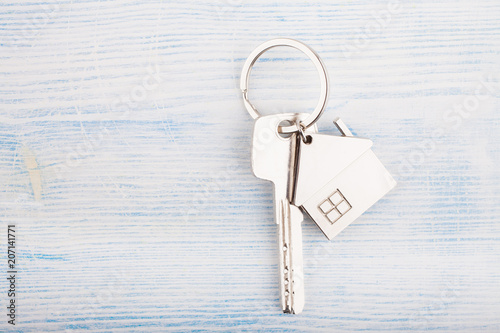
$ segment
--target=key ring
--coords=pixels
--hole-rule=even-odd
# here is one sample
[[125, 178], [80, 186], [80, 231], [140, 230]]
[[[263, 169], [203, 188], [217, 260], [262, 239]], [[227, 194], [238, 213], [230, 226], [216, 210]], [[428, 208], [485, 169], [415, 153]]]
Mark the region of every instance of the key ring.
[[[254, 119], [260, 118], [260, 114], [252, 103], [248, 100], [248, 95], [249, 79], [252, 67], [260, 56], [269, 49], [279, 46], [285, 46], [292, 47], [301, 51], [311, 59], [319, 73], [321, 89], [320, 97], [317, 105], [313, 112], [300, 124], [304, 130], [313, 125], [319, 118], [326, 107], [329, 92], [328, 77], [326, 69], [322, 61], [315, 51], [306, 45], [296, 40], [285, 38], [279, 38], [267, 41], [257, 47], [249, 56], [244, 64], [240, 79], [240, 88], [242, 92], [245, 107], [252, 117]], [[280, 127], [280, 132], [284, 134], [289, 134], [299, 131], [299, 127], [292, 125]]]

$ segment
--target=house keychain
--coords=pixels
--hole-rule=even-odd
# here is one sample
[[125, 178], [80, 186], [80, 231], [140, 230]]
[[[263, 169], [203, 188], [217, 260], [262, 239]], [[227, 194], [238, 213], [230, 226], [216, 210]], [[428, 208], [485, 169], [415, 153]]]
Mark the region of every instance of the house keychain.
[[[339, 119], [333, 121], [342, 135], [338, 136], [319, 134], [315, 124], [325, 109], [328, 97], [328, 76], [323, 63], [317, 54], [306, 45], [296, 40], [280, 38], [268, 41], [260, 45], [250, 54], [243, 67], [240, 82], [245, 107], [255, 121], [253, 133], [251, 162], [253, 171], [256, 177], [270, 181], [274, 184], [275, 221], [278, 226], [279, 272], [280, 299], [283, 312], [299, 314], [304, 308], [304, 296], [301, 222], [303, 218], [303, 212], [307, 213], [329, 240], [334, 237], [369, 208], [395, 186], [396, 182], [371, 150], [372, 140], [353, 136], [345, 124]], [[321, 86], [321, 95], [317, 106], [311, 114], [299, 113], [290, 113], [261, 116], [248, 99], [248, 86], [251, 69], [258, 58], [266, 51], [276, 46], [286, 46], [295, 48], [303, 52], [312, 60], [320, 74]]]

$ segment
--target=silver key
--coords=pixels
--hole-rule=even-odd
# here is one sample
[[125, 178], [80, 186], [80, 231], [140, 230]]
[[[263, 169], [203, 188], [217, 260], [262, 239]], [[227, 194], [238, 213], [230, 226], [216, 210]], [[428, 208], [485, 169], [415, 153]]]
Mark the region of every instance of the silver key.
[[[299, 313], [303, 310], [304, 300], [302, 242], [302, 236], [301, 223], [303, 219], [303, 215], [298, 207], [290, 204], [294, 194], [298, 136], [294, 133], [285, 138], [278, 133], [278, 127], [281, 122], [286, 120], [292, 123], [306, 118], [309, 114], [276, 114], [274, 115], [260, 117], [255, 121], [252, 148], [252, 168], [256, 177], [273, 182], [274, 186], [275, 220], [278, 225], [279, 271], [280, 299], [283, 312], [288, 313]], [[317, 130], [314, 125], [305, 132], [314, 134]]]
[[311, 133], [311, 144], [300, 143], [300, 152], [298, 158], [295, 193], [293, 204], [304, 209], [330, 240], [334, 237], [369, 208], [395, 186], [396, 182], [371, 150], [372, 141], [364, 138], [353, 137], [350, 131], [341, 120], [337, 119], [334, 123], [341, 132], [343, 136], [336, 136]]

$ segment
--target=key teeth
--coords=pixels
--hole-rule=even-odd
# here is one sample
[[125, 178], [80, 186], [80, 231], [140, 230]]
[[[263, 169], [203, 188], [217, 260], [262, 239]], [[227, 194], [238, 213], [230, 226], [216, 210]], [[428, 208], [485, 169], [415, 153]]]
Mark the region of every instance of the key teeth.
[[304, 307], [303, 271], [302, 244], [302, 238], [301, 223], [303, 220], [303, 214], [300, 208], [286, 201], [285, 204], [287, 208], [288, 214], [289, 241], [290, 246], [287, 251], [293, 260], [289, 263], [293, 266], [288, 267], [290, 275], [290, 283], [291, 289], [288, 291], [292, 294], [285, 294], [285, 300], [282, 309], [284, 313], [295, 314], [301, 313]]

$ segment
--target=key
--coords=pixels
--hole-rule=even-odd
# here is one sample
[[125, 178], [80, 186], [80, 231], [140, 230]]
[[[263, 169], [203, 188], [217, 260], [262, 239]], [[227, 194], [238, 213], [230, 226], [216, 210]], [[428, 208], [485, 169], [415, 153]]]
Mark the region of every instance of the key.
[[[285, 138], [278, 133], [278, 126], [282, 121], [287, 120], [292, 124], [299, 120], [305, 119], [309, 114], [277, 114], [260, 117], [255, 121], [252, 146], [252, 167], [254, 175], [259, 178], [270, 181], [274, 184], [275, 221], [278, 225], [279, 271], [280, 300], [283, 313], [299, 313], [303, 310], [304, 302], [302, 243], [302, 236], [301, 223], [303, 219], [303, 215], [299, 208], [290, 203], [294, 194], [295, 184], [298, 141], [298, 135], [294, 133]], [[315, 126], [308, 128], [305, 133], [313, 133], [317, 131]]]
[[334, 237], [387, 193], [397, 184], [370, 148], [373, 144], [371, 140], [352, 136], [349, 130], [341, 120], [337, 119], [335, 124], [343, 136], [326, 135], [314, 133], [309, 135], [312, 141], [308, 144], [301, 142], [298, 157], [295, 194], [292, 203], [305, 211], [330, 240]]

